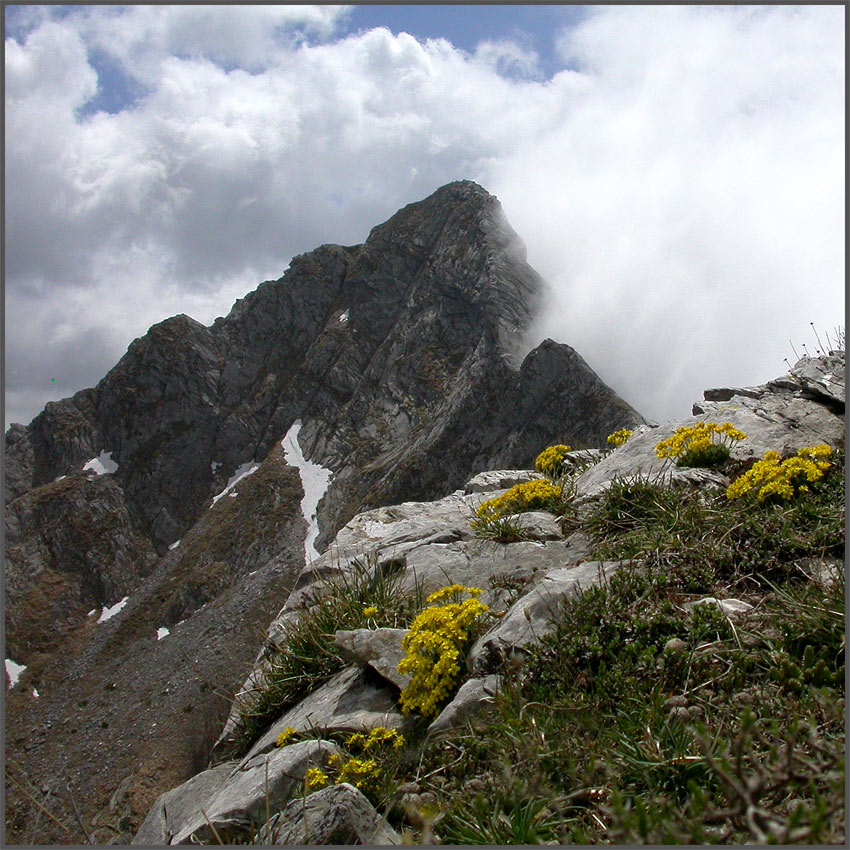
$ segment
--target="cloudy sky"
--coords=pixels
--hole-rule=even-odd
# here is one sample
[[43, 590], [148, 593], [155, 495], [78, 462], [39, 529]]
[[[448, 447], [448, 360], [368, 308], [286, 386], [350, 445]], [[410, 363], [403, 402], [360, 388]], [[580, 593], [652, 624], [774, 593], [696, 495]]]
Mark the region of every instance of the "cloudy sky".
[[756, 384], [783, 373], [805, 343], [814, 354], [815, 336], [844, 325], [844, 6], [828, 6], [95, 6], [5, 6], [5, 382], [6, 422], [28, 422], [48, 402], [95, 384], [149, 325], [182, 311], [207, 324], [263, 280], [280, 277], [291, 257], [327, 242], [362, 243], [371, 227], [453, 179], [474, 179], [499, 198], [532, 263], [552, 287], [551, 302], [528, 344], [550, 337], [573, 345], [608, 383], [645, 415], [661, 422], [685, 416], [707, 386]]

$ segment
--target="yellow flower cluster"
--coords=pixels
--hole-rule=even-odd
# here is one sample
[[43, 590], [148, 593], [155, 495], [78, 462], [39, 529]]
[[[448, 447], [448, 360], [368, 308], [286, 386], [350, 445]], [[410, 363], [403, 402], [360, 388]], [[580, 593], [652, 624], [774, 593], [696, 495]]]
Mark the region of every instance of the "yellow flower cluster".
[[453, 693], [460, 670], [461, 653], [471, 638], [470, 628], [476, 620], [490, 609], [474, 597], [481, 593], [480, 589], [453, 585], [427, 597], [429, 602], [440, 601], [459, 592], [460, 587], [472, 596], [461, 603], [455, 602], [429, 606], [417, 615], [402, 643], [406, 655], [398, 664], [398, 672], [412, 674], [411, 682], [400, 694], [400, 703], [404, 714], [417, 710], [425, 717], [435, 716], [444, 700]]
[[346, 741], [346, 746], [350, 748], [357, 747], [365, 751], [384, 744], [391, 744], [394, 749], [397, 749], [404, 745], [405, 739], [394, 729], [388, 729], [384, 727], [374, 727], [367, 736], [362, 733], [353, 733]]
[[[328, 772], [316, 767], [309, 768], [305, 774], [305, 786], [310, 790], [323, 787], [330, 782], [332, 775], [335, 784], [346, 782], [353, 785], [362, 791], [374, 790], [376, 782], [380, 776], [381, 770], [374, 758], [357, 758], [348, 753], [344, 754], [336, 752], [330, 756], [327, 762]], [[347, 738], [345, 745], [349, 749], [356, 748], [366, 752], [388, 745], [397, 750], [405, 744], [404, 737], [395, 730], [382, 727], [374, 727], [368, 734], [354, 733]]]
[[329, 764], [338, 767], [338, 771], [334, 784], [349, 783], [363, 792], [374, 788], [381, 771], [375, 759], [362, 759], [351, 757], [344, 761], [339, 754], [333, 754], [329, 760]]
[[752, 468], [737, 479], [727, 489], [727, 498], [732, 499], [741, 497], [758, 488], [757, 501], [762, 502], [772, 497], [789, 500], [799, 493], [809, 492], [809, 486], [820, 480], [824, 472], [832, 465], [825, 459], [831, 456], [831, 448], [824, 443], [817, 446], [800, 449], [796, 456], [783, 460], [779, 452], [771, 451], [766, 453], [764, 459], [755, 463]]
[[291, 727], [286, 727], [279, 735], [276, 741], [276, 747], [284, 747], [288, 745], [297, 733], [295, 729]]
[[561, 472], [566, 454], [571, 450], [571, 446], [560, 444], [551, 446], [547, 448], [537, 456], [534, 466], [535, 470], [551, 477], [555, 477]]
[[374, 606], [369, 606], [363, 609], [363, 616], [367, 617], [367, 618], [376, 616], [378, 613], [378, 608]]
[[476, 510], [476, 516], [485, 523], [507, 515], [540, 509], [554, 508], [562, 498], [562, 488], [545, 480], [535, 480], [515, 485], [500, 496], [483, 502]]
[[[680, 426], [672, 436], [656, 444], [656, 453], [659, 458], [676, 458], [679, 465], [699, 466], [701, 458], [716, 460], [728, 457], [730, 445], [746, 438], [746, 434], [737, 429], [730, 423], [697, 422], [694, 426]], [[722, 454], [723, 458], [717, 458]]]
[[306, 771], [305, 778], [305, 784], [308, 789], [320, 788], [325, 786], [329, 782], [329, 777], [321, 768], [311, 767]]
[[608, 443], [616, 448], [622, 446], [633, 434], [633, 430], [623, 428], [611, 434], [606, 438]]
[[446, 586], [431, 594], [426, 598], [426, 602], [431, 603], [443, 602], [449, 599], [458, 603], [460, 595], [465, 594], [474, 597], [479, 596], [482, 592], [482, 588], [467, 587], [461, 584], [455, 584]]

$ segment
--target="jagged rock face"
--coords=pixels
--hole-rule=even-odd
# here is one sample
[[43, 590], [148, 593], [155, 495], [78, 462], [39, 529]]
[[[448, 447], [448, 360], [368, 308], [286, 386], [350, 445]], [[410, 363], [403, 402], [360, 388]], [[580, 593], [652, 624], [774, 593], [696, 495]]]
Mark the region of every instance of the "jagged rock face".
[[[94, 528], [121, 528], [116, 550], [79, 579], [91, 592], [53, 582], [50, 605], [72, 604], [68, 615], [79, 620], [85, 606], [114, 603], [149, 572], [153, 559], [191, 528], [240, 463], [264, 459], [297, 417], [304, 421], [299, 438], [307, 456], [334, 471], [335, 477], [319, 508], [319, 551], [358, 510], [412, 499], [435, 498], [460, 485], [473, 473], [499, 465], [524, 466], [555, 436], [581, 446], [600, 445], [608, 432], [643, 420], [608, 388], [570, 347], [546, 341], [517, 365], [516, 348], [537, 307], [543, 286], [494, 198], [474, 183], [460, 181], [406, 207], [372, 231], [363, 246], [325, 246], [295, 259], [281, 280], [264, 283], [208, 328], [181, 314], [151, 327], [97, 386], [47, 406], [26, 429], [15, 424], [6, 435], [7, 533], [12, 544], [6, 602], [12, 621], [25, 615], [17, 609], [47, 569], [57, 565], [64, 576], [76, 571], [65, 554], [88, 549], [85, 532], [70, 536], [68, 519], [32, 510], [32, 505], [60, 498], [53, 479], [78, 472], [85, 461], [106, 450], [119, 467], [109, 478], [109, 501], [86, 489], [86, 523]], [[115, 569], [131, 571], [116, 582]]]
[[[129, 513], [123, 491], [110, 475], [96, 476], [77, 473], [64, 479], [32, 490], [12, 502], [6, 514], [6, 657], [22, 658], [56, 649], [65, 630], [85, 619], [88, 611], [129, 594], [152, 569], [157, 556], [147, 539], [137, 531]], [[37, 529], [37, 533], [22, 534], [24, 528]]]
[[610, 429], [642, 422], [640, 416], [607, 388], [571, 348], [547, 341], [516, 368], [515, 350], [536, 309], [543, 282], [525, 262], [519, 241], [504, 220], [497, 200], [471, 182], [447, 185], [426, 200], [406, 207], [374, 230], [364, 245], [347, 248], [329, 245], [295, 258], [281, 280], [264, 283], [209, 329], [183, 315], [161, 322], [136, 342], [97, 387], [48, 406], [27, 429], [28, 441], [16, 427], [6, 436], [13, 496], [52, 479], [102, 451], [110, 451], [120, 468], [116, 476], [160, 554], [192, 524], [205, 503], [242, 461], [263, 459], [297, 417], [305, 420], [301, 437], [307, 456], [334, 470], [337, 479], [321, 509], [319, 549], [362, 506], [438, 495], [495, 462], [522, 466], [557, 432], [581, 445], [598, 445]]
[[[232, 644], [239, 663], [224, 672], [218, 640], [183, 639], [197, 651], [196, 665], [213, 688], [233, 688], [241, 681], [265, 627], [284, 602], [303, 563], [305, 523], [299, 513], [299, 478], [281, 454], [280, 440], [301, 419], [300, 446], [307, 458], [333, 471], [333, 480], [318, 509], [320, 552], [359, 510], [415, 499], [438, 498], [486, 468], [530, 466], [535, 454], [555, 440], [582, 447], [602, 446], [608, 432], [644, 422], [639, 414], [617, 397], [570, 347], [547, 340], [519, 363], [518, 346], [538, 307], [544, 284], [530, 266], [496, 199], [472, 182], [450, 184], [374, 228], [362, 246], [327, 245], [295, 258], [281, 279], [263, 283], [208, 328], [182, 314], [159, 323], [137, 340], [98, 385], [48, 406], [27, 426], [13, 425], [6, 434], [7, 642], [42, 695], [33, 709], [16, 693], [9, 728], [25, 748], [24, 725], [37, 716], [62, 724], [63, 699], [50, 689], [70, 675], [78, 702], [113, 678], [151, 670], [162, 660], [165, 644], [150, 638], [131, 651], [120, 641], [107, 665], [91, 643], [99, 633], [85, 612], [131, 597], [116, 623], [99, 626], [152, 635], [157, 629], [202, 622], [218, 609], [243, 618]], [[16, 754], [32, 775], [81, 775], [76, 794], [95, 805], [107, 783], [105, 767], [96, 781], [80, 768], [96, 743], [76, 740], [66, 730]], [[260, 494], [249, 518], [226, 499], [210, 504], [239, 467], [251, 461], [263, 464], [238, 495]], [[115, 718], [127, 712], [104, 699], [95, 714], [105, 725], [98, 746], [120, 750]], [[95, 478], [83, 472], [84, 463], [108, 452], [118, 468]], [[185, 681], [177, 662], [154, 676], [158, 683]], [[130, 791], [134, 818], [156, 787]], [[133, 722], [151, 721], [155, 707], [147, 706]], [[171, 780], [189, 765], [173, 759]], [[27, 620], [34, 600], [42, 613]], [[156, 753], [157, 732], [147, 752]], [[271, 590], [271, 574], [282, 582]]]

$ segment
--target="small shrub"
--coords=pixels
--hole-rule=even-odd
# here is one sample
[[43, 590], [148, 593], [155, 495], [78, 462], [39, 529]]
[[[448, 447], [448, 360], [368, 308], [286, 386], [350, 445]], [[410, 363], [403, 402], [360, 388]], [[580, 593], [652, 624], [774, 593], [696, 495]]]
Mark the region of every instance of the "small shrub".
[[559, 476], [563, 470], [564, 460], [567, 454], [571, 451], [571, 446], [560, 444], [551, 446], [547, 448], [537, 456], [534, 466], [535, 470], [542, 473], [550, 478], [555, 478]]
[[[412, 674], [411, 683], [401, 692], [400, 701], [403, 713], [407, 714], [414, 710], [426, 717], [436, 716], [444, 702], [454, 693], [461, 668], [462, 653], [472, 639], [472, 628], [477, 620], [488, 611], [488, 607], [476, 598], [482, 590], [451, 584], [426, 598], [430, 605], [415, 618], [402, 644], [407, 654], [399, 663], [398, 672]], [[471, 596], [461, 603], [444, 601], [458, 598], [463, 592]]]
[[751, 469], [736, 479], [728, 488], [726, 494], [729, 499], [742, 498], [757, 489], [757, 502], [768, 500], [784, 500], [789, 501], [801, 493], [807, 493], [812, 485], [821, 480], [825, 471], [832, 465], [825, 459], [831, 456], [832, 450], [828, 445], [822, 444], [818, 446], [800, 449], [796, 456], [783, 460], [778, 452], [768, 450], [763, 460], [756, 462]]
[[698, 422], [692, 426], [680, 426], [672, 436], [656, 444], [656, 453], [658, 457], [675, 459], [677, 466], [684, 467], [699, 467], [710, 468], [722, 465], [729, 457], [731, 445], [747, 437], [728, 422], [721, 424], [709, 422]]
[[633, 431], [629, 429], [621, 429], [609, 435], [606, 439], [607, 443], [614, 448], [624, 445], [633, 434]]
[[489, 519], [474, 518], [471, 526], [475, 531], [478, 537], [500, 543], [512, 543], [529, 539], [529, 534], [526, 528], [513, 516], [496, 516]]

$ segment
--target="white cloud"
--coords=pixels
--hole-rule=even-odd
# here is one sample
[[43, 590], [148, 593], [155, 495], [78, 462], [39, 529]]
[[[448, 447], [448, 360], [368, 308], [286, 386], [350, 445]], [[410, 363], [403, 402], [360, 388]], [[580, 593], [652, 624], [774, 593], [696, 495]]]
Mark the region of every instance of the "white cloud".
[[[760, 382], [783, 373], [790, 339], [810, 339], [809, 321], [824, 329], [842, 322], [844, 226], [843, 35], [839, 25], [843, 10], [659, 7], [651, 14], [627, 6], [602, 10], [561, 40], [564, 58], [586, 72], [585, 86], [564, 121], [494, 169], [493, 186], [504, 200], [508, 217], [527, 242], [530, 262], [553, 284], [554, 294], [532, 340], [548, 334], [570, 342], [631, 402], [656, 419], [680, 417], [706, 386]], [[542, 209], [556, 225], [540, 227]]]
[[280, 51], [300, 42], [307, 36], [328, 37], [348, 14], [350, 7], [342, 5], [229, 5], [212, 6], [156, 4], [92, 8], [81, 18], [80, 27], [90, 42], [122, 62], [129, 72], [147, 83], [155, 84], [166, 72], [162, 65], [162, 57], [203, 58], [228, 66], [258, 70], [274, 64]]
[[540, 58], [536, 52], [522, 46], [515, 41], [509, 40], [486, 40], [479, 43], [476, 47], [474, 58], [501, 75], [514, 75], [520, 77], [537, 77], [541, 74]]
[[[529, 259], [558, 293], [537, 332], [570, 343], [635, 406], [655, 418], [684, 414], [705, 385], [759, 381], [781, 373], [788, 340], [840, 321], [843, 308], [843, 8], [601, 7], [559, 37], [560, 51], [572, 69], [539, 81], [537, 56], [516, 41], [484, 42], [469, 56], [442, 38], [425, 42], [380, 29], [333, 40], [348, 7], [131, 6], [78, 8], [53, 21], [32, 14], [27, 35], [6, 40], [6, 175], [7, 421], [29, 421], [46, 401], [94, 384], [150, 324], [181, 311], [207, 323], [265, 278], [279, 277], [291, 257], [327, 241], [353, 245], [398, 208], [455, 179], [472, 178], [500, 197], [511, 223], [529, 247]], [[144, 97], [116, 114], [83, 111], [98, 87], [93, 50], [104, 52], [146, 87]]]

